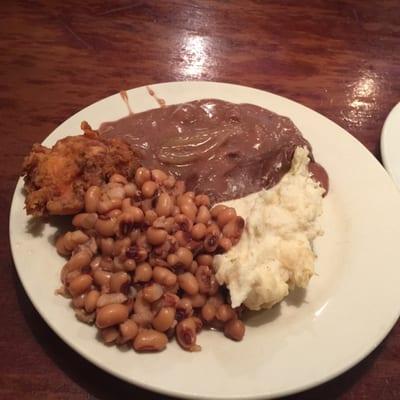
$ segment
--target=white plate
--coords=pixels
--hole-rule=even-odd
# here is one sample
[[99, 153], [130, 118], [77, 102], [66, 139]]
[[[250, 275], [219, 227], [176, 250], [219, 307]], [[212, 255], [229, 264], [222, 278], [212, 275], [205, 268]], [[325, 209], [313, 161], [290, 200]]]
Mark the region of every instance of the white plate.
[[381, 141], [381, 152], [383, 164], [395, 182], [398, 188], [400, 188], [400, 103], [398, 103], [391, 111], [386, 119], [382, 130]]
[[[253, 103], [290, 117], [313, 146], [316, 159], [322, 163], [330, 174], [331, 191], [324, 201], [323, 225], [326, 234], [316, 241], [317, 260], [316, 269], [318, 275], [313, 278], [306, 292], [296, 292], [280, 305], [249, 319], [245, 339], [237, 344], [214, 332], [203, 332], [198, 339], [204, 350], [198, 353], [188, 353], [180, 350], [176, 344], [169, 345], [167, 350], [158, 354], [137, 354], [133, 351], [123, 352], [114, 347], [107, 347], [95, 340], [95, 329], [76, 321], [64, 298], [54, 295], [54, 289], [59, 286], [59, 272], [63, 262], [49, 241], [56, 230], [54, 226], [46, 225], [34, 235], [27, 229], [29, 221], [23, 210], [22, 181], [18, 182], [12, 205], [10, 220], [11, 245], [16, 267], [24, 288], [36, 308], [52, 329], [75, 350], [99, 367], [120, 378], [148, 389], [186, 398], [233, 399], [274, 397], [301, 391], [331, 379], [356, 364], [376, 347], [389, 331], [399, 316], [400, 300], [400, 255], [398, 242], [400, 235], [400, 196], [384, 169], [360, 143], [340, 127], [321, 115], [295, 102], [263, 91], [234, 85], [208, 82], [178, 82], [151, 86], [158, 95], [166, 100], [167, 104], [212, 97], [237, 102]], [[60, 125], [44, 142], [47, 146], [64, 136], [78, 133], [81, 120], [88, 120], [95, 128], [103, 121], [116, 119], [125, 115], [127, 111], [118, 93], [84, 109]], [[128, 91], [133, 111], [140, 111], [156, 107], [156, 103], [143, 87]]]

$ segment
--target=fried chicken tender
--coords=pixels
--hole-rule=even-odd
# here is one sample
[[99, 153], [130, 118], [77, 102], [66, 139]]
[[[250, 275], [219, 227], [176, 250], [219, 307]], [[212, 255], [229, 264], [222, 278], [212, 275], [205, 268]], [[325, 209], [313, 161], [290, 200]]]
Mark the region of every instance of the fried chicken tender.
[[108, 180], [113, 174], [117, 173], [129, 178], [133, 176], [139, 165], [138, 159], [131, 147], [125, 142], [119, 139], [104, 139], [85, 122], [80, 126], [85, 131], [83, 135], [67, 137], [58, 141], [51, 149], [35, 143], [30, 153], [23, 162], [22, 174], [25, 182], [24, 188], [26, 193], [25, 205], [27, 214], [35, 216], [54, 215], [64, 215], [75, 214], [84, 208], [84, 193], [91, 185], [100, 185]]

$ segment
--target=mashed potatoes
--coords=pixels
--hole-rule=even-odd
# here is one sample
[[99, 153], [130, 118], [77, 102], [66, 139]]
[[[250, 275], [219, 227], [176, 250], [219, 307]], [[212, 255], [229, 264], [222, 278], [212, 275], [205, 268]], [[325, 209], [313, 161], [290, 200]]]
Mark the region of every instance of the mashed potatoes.
[[215, 257], [216, 277], [220, 284], [226, 284], [229, 289], [233, 308], [243, 303], [250, 309], [255, 310], [271, 307], [282, 300], [295, 286], [306, 287], [314, 271], [315, 255], [312, 248], [314, 237], [323, 234], [316, 220], [322, 213], [322, 196], [325, 190], [311, 178], [307, 168], [309, 161], [307, 149], [298, 147], [295, 152], [290, 170], [277, 185], [268, 190], [263, 190], [243, 198], [224, 203], [235, 208], [238, 214], [246, 218], [246, 228], [239, 243], [226, 253]]

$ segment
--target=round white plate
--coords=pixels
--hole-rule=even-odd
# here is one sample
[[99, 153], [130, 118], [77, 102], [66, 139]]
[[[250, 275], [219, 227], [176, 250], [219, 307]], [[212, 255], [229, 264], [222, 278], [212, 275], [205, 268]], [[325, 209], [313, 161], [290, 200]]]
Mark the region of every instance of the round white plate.
[[[331, 379], [356, 364], [380, 343], [398, 318], [400, 305], [400, 255], [398, 242], [400, 235], [400, 196], [386, 172], [370, 153], [355, 139], [340, 127], [316, 112], [292, 101], [263, 91], [235, 85], [206, 82], [177, 82], [151, 86], [169, 104], [204, 98], [218, 98], [234, 102], [252, 103], [290, 117], [312, 144], [315, 156], [326, 168], [330, 175], [331, 189], [324, 202], [323, 224], [326, 234], [315, 242], [318, 257], [316, 268], [317, 275], [313, 277], [307, 290], [295, 292], [279, 306], [251, 317], [247, 322], [246, 336], [242, 342], [233, 342], [216, 332], [204, 332], [198, 337], [203, 349], [200, 353], [183, 352], [174, 342], [159, 354], [138, 354], [133, 351], [122, 351], [115, 347], [106, 347], [95, 339], [95, 329], [77, 321], [64, 298], [53, 294], [59, 283], [59, 272], [64, 262], [50, 242], [56, 228], [48, 224], [29, 232], [30, 221], [23, 209], [22, 180], [18, 182], [11, 209], [10, 222], [11, 245], [17, 271], [28, 295], [36, 308], [52, 329], [75, 350], [99, 367], [120, 378], [148, 389], [185, 398], [234, 399], [275, 397], [301, 391]], [[116, 94], [87, 107], [64, 122], [43, 143], [50, 146], [64, 136], [79, 133], [80, 121], [86, 120], [95, 128], [103, 121], [121, 118], [128, 112], [120, 96]], [[127, 91], [134, 112], [156, 107], [157, 103], [143, 87]]]
[[386, 169], [392, 177], [398, 188], [400, 188], [400, 103], [398, 103], [391, 111], [386, 119], [382, 130], [381, 139], [381, 154], [383, 163]]

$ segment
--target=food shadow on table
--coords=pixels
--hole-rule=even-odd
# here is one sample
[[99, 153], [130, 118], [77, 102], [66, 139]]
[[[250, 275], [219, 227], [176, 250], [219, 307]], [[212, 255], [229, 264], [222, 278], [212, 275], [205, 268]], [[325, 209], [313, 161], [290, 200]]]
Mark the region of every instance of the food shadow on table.
[[[15, 284], [18, 303], [22, 314], [36, 340], [51, 359], [70, 379], [96, 399], [103, 400], [113, 399], [121, 397], [130, 398], [134, 392], [136, 398], [144, 400], [159, 399], [161, 396], [127, 383], [101, 370], [82, 357], [63, 342], [47, 325], [35, 309], [25, 293], [16, 273], [14, 265], [11, 264]], [[367, 374], [385, 345], [384, 340], [369, 356], [350, 370], [336, 378], [320, 386], [302, 393], [284, 398], [286, 400], [303, 400], [327, 398], [338, 398], [349, 390], [363, 375]], [[279, 316], [280, 310], [279, 306], [265, 313], [261, 321], [256, 321], [256, 325], [260, 323], [267, 323]], [[296, 304], [301, 304], [304, 294], [300, 292], [294, 295], [292, 301]], [[162, 398], [168, 400], [174, 398], [163, 395]]]

